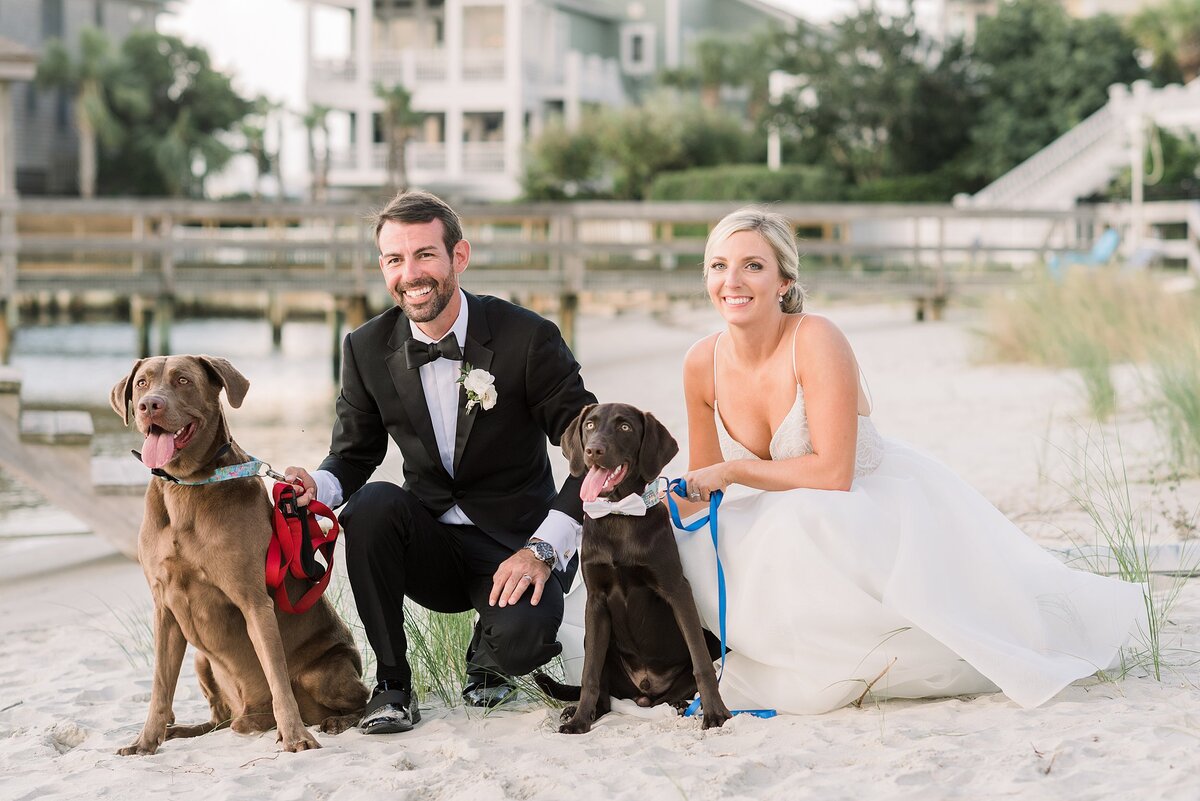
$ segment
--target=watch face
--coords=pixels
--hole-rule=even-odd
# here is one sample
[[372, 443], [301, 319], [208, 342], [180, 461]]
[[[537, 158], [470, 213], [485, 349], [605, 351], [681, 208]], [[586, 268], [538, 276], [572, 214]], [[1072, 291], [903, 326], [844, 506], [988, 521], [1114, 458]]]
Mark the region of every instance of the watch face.
[[529, 543], [526, 547], [533, 552], [536, 557], [543, 562], [549, 565], [553, 563], [555, 556], [553, 546], [546, 542]]

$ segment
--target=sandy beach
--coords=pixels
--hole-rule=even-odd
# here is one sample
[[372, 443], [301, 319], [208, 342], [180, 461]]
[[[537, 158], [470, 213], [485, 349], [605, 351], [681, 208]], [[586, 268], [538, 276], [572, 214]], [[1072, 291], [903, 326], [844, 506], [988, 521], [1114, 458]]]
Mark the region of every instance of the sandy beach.
[[[273, 732], [251, 738], [226, 731], [166, 743], [152, 757], [117, 757], [114, 750], [133, 741], [144, 721], [151, 683], [148, 591], [139, 566], [97, 543], [88, 545], [96, 557], [47, 571], [31, 562], [0, 589], [0, 800], [168, 797], [172, 799], [564, 799], [839, 799], [1140, 798], [1194, 800], [1200, 786], [1200, 579], [1184, 580], [1163, 639], [1162, 680], [1139, 668], [1116, 680], [1094, 678], [1075, 683], [1039, 709], [1024, 710], [1000, 695], [866, 704], [819, 716], [737, 717], [720, 730], [700, 731], [698, 721], [666, 714], [611, 714], [580, 738], [557, 734], [557, 713], [534, 703], [488, 714], [423, 702], [423, 722], [409, 734], [366, 737], [354, 730], [335, 737], [315, 733], [323, 749], [299, 754], [278, 753]], [[944, 322], [916, 324], [908, 304], [819, 307], [846, 331], [871, 387], [879, 431], [941, 458], [1047, 548], [1095, 542], [1094, 527], [1069, 501], [1082, 442], [1096, 436], [1078, 380], [1070, 371], [977, 363], [974, 330], [984, 323], [978, 312], [954, 307]], [[588, 315], [581, 320], [576, 351], [589, 386], [601, 399], [631, 402], [657, 415], [686, 447], [686, 424], [679, 381], [683, 354], [692, 342], [721, 325], [712, 310], [680, 307], [667, 314]], [[1110, 446], [1119, 438], [1137, 503], [1144, 503], [1153, 542], [1178, 542], [1171, 510], [1200, 508], [1200, 482], [1193, 479], [1169, 490], [1149, 480], [1159, 468], [1159, 443], [1141, 408], [1137, 369], [1118, 370], [1119, 412], [1102, 430]], [[176, 695], [175, 714], [180, 723], [207, 720], [209, 711], [187, 658]], [[293, 431], [298, 452], [272, 457], [279, 462], [316, 463], [327, 445], [328, 429]], [[229, 414], [233, 433], [249, 451], [257, 452], [253, 437], [239, 436], [237, 409]], [[686, 462], [682, 452], [666, 472], [679, 476]], [[381, 475], [400, 475], [394, 452]], [[23, 558], [6, 543], [0, 553], [5, 561]], [[76, 536], [62, 546], [83, 550]]]

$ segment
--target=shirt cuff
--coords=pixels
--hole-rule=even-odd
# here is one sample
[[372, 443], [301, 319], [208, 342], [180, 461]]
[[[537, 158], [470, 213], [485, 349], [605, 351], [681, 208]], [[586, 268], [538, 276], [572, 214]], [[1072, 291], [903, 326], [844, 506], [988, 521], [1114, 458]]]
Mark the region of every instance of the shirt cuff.
[[316, 500], [333, 510], [341, 505], [343, 501], [341, 484], [335, 475], [328, 471], [322, 470], [316, 470], [310, 474], [316, 486]]
[[565, 570], [569, 561], [573, 558], [579, 547], [582, 535], [582, 527], [580, 523], [561, 511], [552, 509], [542, 523], [531, 537], [550, 543], [554, 549], [557, 559], [556, 565], [558, 569]]

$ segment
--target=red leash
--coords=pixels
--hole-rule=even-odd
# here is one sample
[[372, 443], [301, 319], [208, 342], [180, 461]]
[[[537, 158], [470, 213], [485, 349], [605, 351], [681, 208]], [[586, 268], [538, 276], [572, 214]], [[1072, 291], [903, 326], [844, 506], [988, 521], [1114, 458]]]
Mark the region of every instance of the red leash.
[[[273, 530], [266, 561], [266, 581], [268, 590], [274, 592], [276, 602], [283, 611], [297, 614], [307, 611], [321, 596], [328, 584], [332, 571], [334, 556], [334, 547], [339, 530], [336, 518], [327, 506], [313, 499], [306, 507], [296, 505], [296, 487], [278, 480], [272, 490], [274, 502]], [[296, 578], [313, 584], [295, 604], [290, 601], [284, 582], [289, 573]], [[320, 516], [333, 522], [328, 534], [323, 532], [318, 521]], [[317, 561], [315, 555], [319, 552], [324, 557], [325, 565]]]

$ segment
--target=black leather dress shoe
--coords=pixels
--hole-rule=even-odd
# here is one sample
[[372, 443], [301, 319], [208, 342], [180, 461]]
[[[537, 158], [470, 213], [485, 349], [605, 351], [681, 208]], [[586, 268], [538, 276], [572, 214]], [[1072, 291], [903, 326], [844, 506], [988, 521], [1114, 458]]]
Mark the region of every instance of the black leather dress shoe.
[[467, 705], [474, 707], [493, 708], [509, 702], [516, 699], [518, 689], [509, 682], [488, 686], [478, 682], [469, 682], [462, 692], [462, 698]]
[[411, 691], [390, 687], [386, 680], [376, 686], [368, 703], [359, 729], [365, 734], [374, 734], [397, 733], [409, 731], [421, 720], [416, 695]]

